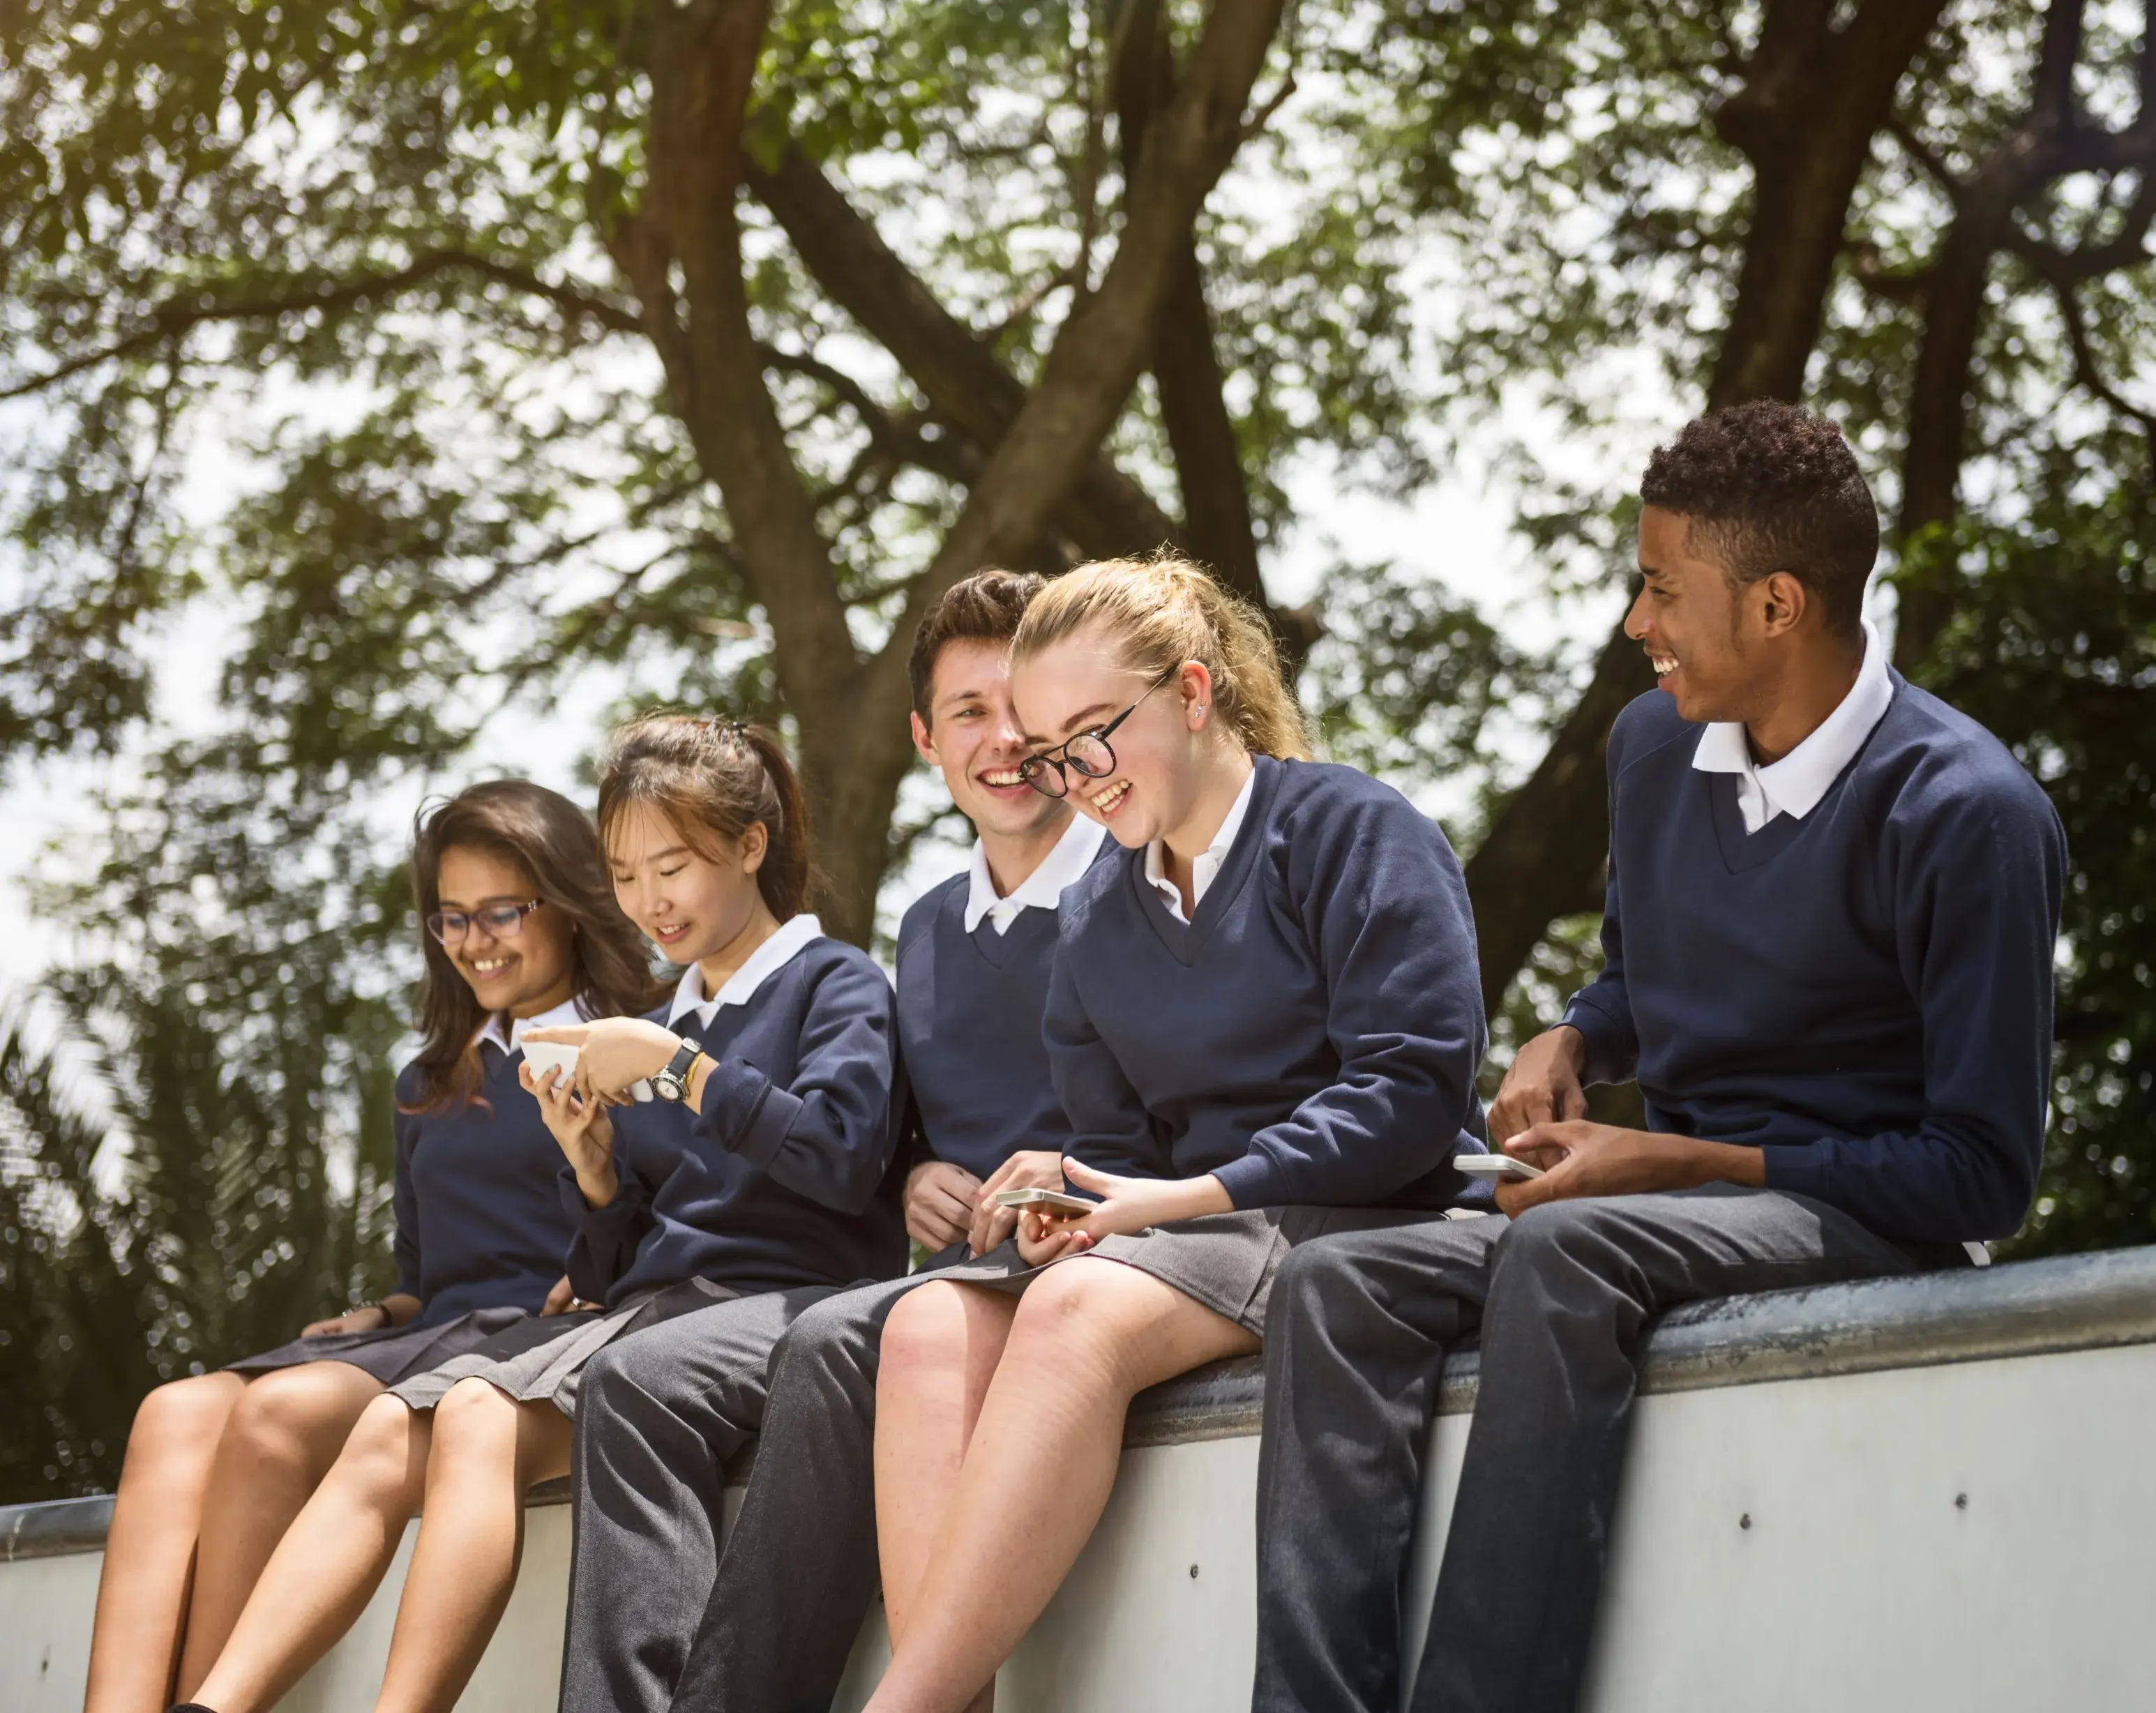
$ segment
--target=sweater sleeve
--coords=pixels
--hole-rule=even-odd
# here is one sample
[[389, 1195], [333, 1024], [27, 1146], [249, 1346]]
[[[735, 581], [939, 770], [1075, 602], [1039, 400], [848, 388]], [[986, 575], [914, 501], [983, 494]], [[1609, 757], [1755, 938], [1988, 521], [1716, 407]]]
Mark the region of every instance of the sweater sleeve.
[[[1060, 952], [1053, 959], [1042, 1026], [1052, 1082], [1071, 1133], [1064, 1146], [1067, 1154], [1098, 1170], [1116, 1175], [1158, 1178], [1164, 1176], [1164, 1152], [1156, 1139], [1152, 1118], [1089, 1015], [1070, 964]], [[1067, 920], [1060, 930], [1062, 937], [1072, 934], [1080, 924]]]
[[1311, 802], [1287, 830], [1286, 903], [1303, 923], [1327, 987], [1327, 1035], [1340, 1062], [1336, 1080], [1252, 1137], [1246, 1154], [1214, 1172], [1239, 1210], [1293, 1203], [1349, 1205], [1374, 1203], [1440, 1166], [1454, 1153], [1476, 1098], [1472, 1081], [1486, 1043], [1476, 947], [1463, 874], [1442, 833], [1395, 792], [1362, 792], [1343, 803]]
[[393, 1116], [393, 1204], [394, 1218], [393, 1251], [398, 1279], [393, 1293], [420, 1299], [423, 1276], [417, 1193], [413, 1179], [413, 1157], [422, 1122], [420, 1115], [400, 1110], [404, 1092], [400, 1078], [399, 1108]]
[[1616, 856], [1617, 777], [1622, 765], [1622, 718], [1613, 731], [1608, 750], [1608, 817], [1610, 832], [1601, 940], [1604, 966], [1594, 981], [1570, 998], [1560, 1021], [1580, 1032], [1586, 1049], [1583, 1084], [1623, 1084], [1636, 1075], [1639, 1046], [1625, 974], [1620, 880]]
[[1889, 815], [1885, 845], [1899, 961], [1922, 1017], [1926, 1116], [1912, 1131], [1768, 1146], [1764, 1165], [1768, 1186], [1810, 1196], [1844, 1210], [1882, 1236], [1909, 1241], [1948, 1243], [2011, 1236], [2028, 1211], [2041, 1160], [2052, 1049], [2053, 961], [2066, 861], [2063, 833], [2047, 799], [2023, 776], [1928, 812], [1919, 807]]
[[557, 1177], [562, 1201], [575, 1223], [575, 1230], [564, 1268], [576, 1297], [588, 1302], [605, 1302], [613, 1285], [626, 1275], [634, 1263], [644, 1237], [654, 1226], [652, 1187], [635, 1169], [632, 1151], [623, 1148], [619, 1127], [616, 1128], [618, 1189], [614, 1198], [603, 1208], [591, 1208], [585, 1201], [572, 1168], [564, 1164]]
[[851, 1216], [864, 1213], [873, 1201], [896, 1146], [902, 1109], [894, 994], [880, 971], [865, 959], [848, 959], [832, 965], [817, 977], [800, 1030], [794, 1075], [784, 1086], [744, 1059], [721, 1059], [710, 1073], [692, 1131], [696, 1142], [732, 1154], [798, 1195]]

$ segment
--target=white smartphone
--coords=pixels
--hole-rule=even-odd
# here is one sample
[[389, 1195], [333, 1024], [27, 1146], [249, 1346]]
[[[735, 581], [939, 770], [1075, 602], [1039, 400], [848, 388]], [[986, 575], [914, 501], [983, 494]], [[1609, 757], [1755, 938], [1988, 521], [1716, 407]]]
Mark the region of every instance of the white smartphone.
[[999, 1190], [995, 1196], [996, 1205], [1005, 1208], [1041, 1207], [1081, 1216], [1096, 1211], [1100, 1203], [1061, 1192], [1037, 1187]]
[[519, 1044], [535, 1080], [542, 1080], [549, 1070], [559, 1071], [562, 1083], [572, 1079], [580, 1054], [580, 1049], [573, 1045], [555, 1043], [542, 1043], [526, 1039]]
[[1462, 1172], [1474, 1177], [1524, 1181], [1544, 1176], [1543, 1170], [1523, 1160], [1506, 1154], [1484, 1153], [1454, 1156], [1453, 1164]]

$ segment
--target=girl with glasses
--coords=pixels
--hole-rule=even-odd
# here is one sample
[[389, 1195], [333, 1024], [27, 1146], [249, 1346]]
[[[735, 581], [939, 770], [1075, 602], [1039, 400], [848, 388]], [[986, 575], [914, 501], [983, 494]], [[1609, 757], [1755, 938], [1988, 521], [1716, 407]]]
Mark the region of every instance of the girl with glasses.
[[[673, 998], [647, 1015], [533, 1029], [528, 1039], [578, 1049], [572, 1073], [521, 1074], [557, 1144], [555, 1189], [573, 1223], [567, 1274], [582, 1308], [558, 1318], [520, 1323], [369, 1403], [339, 1460], [287, 1534], [195, 1699], [214, 1713], [264, 1713], [350, 1627], [386, 1570], [413, 1510], [422, 1517], [377, 1705], [382, 1709], [447, 1708], [458, 1700], [506, 1603], [516, 1574], [524, 1494], [569, 1469], [572, 1421], [586, 1368], [613, 1341], [692, 1310], [728, 1317], [723, 1351], [768, 1350], [795, 1314], [850, 1282], [900, 1272], [906, 1252], [891, 1166], [901, 1107], [891, 984], [864, 952], [822, 936], [808, 902], [810, 834], [799, 786], [774, 734], [730, 721], [660, 715], [618, 732], [603, 766], [598, 809], [601, 838], [619, 907], [683, 973]], [[675, 1587], [649, 1597], [701, 1602], [701, 1590]]]
[[522, 780], [482, 783], [421, 813], [411, 862], [424, 959], [418, 1055], [398, 1079], [393, 1119], [396, 1289], [382, 1300], [311, 1324], [290, 1345], [153, 1391], [137, 1412], [115, 1505], [98, 1599], [86, 1713], [155, 1713], [197, 1686], [221, 1648], [273, 1549], [340, 1449], [366, 1405], [388, 1387], [472, 1349], [490, 1336], [541, 1311], [560, 1274], [574, 1225], [554, 1183], [560, 1153], [518, 1077], [521, 1039], [528, 1027], [642, 1010], [655, 992], [637, 934], [613, 899], [590, 821], [566, 798]]
[[875, 1444], [880, 1551], [894, 1657], [870, 1705], [875, 1713], [950, 1713], [991, 1702], [994, 1672], [1053, 1594], [1097, 1521], [1114, 1480], [1127, 1405], [1137, 1391], [1208, 1362], [1260, 1349], [1270, 1278], [1288, 1247], [1327, 1232], [1444, 1216], [1465, 1187], [1450, 1157], [1481, 1146], [1473, 1077], [1485, 1043], [1474, 937], [1461, 873], [1440, 831], [1392, 789], [1347, 768], [1312, 762], [1263, 623], [1190, 565], [1166, 559], [1085, 567], [1054, 582], [1029, 608], [1013, 645], [1013, 699], [1034, 754], [1027, 778], [1105, 825], [1123, 851], [1066, 890], [1044, 1029], [1054, 1083], [1072, 1128], [1065, 1177], [1098, 1205], [1081, 1217], [1024, 1216], [1014, 1254], [947, 1271], [897, 1305], [882, 1336]]

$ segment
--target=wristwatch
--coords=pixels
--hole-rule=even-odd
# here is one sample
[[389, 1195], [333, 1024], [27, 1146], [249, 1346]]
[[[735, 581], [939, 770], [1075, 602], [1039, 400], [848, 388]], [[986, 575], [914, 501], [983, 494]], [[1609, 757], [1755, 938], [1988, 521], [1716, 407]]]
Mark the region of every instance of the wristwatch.
[[665, 1067], [653, 1074], [650, 1080], [654, 1092], [660, 1099], [677, 1103], [686, 1100], [690, 1074], [696, 1060], [703, 1055], [703, 1049], [696, 1041], [685, 1039]]

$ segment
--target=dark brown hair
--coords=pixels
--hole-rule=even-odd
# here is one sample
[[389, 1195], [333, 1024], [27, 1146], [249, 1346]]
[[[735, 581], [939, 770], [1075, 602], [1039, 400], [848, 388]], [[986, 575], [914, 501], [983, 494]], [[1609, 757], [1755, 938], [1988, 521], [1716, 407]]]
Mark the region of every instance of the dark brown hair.
[[571, 979], [575, 1002], [585, 1018], [641, 1013], [656, 1006], [666, 992], [653, 974], [645, 940], [619, 908], [591, 820], [567, 798], [526, 780], [506, 779], [477, 783], [449, 799], [423, 806], [415, 820], [411, 872], [425, 964], [419, 1008], [419, 1111], [464, 1105], [477, 1097], [480, 1073], [475, 1039], [488, 1015], [441, 944], [424, 926], [439, 904], [439, 864], [452, 847], [483, 850], [514, 862], [528, 874], [535, 895], [568, 920], [572, 931]]
[[633, 803], [647, 803], [665, 813], [686, 843], [708, 859], [721, 854], [713, 834], [737, 841], [755, 823], [762, 823], [769, 843], [756, 880], [766, 905], [782, 923], [809, 906], [814, 884], [810, 825], [800, 785], [776, 732], [735, 721], [658, 713], [630, 723], [614, 732], [603, 762], [599, 786], [598, 819], [602, 843], [609, 842], [624, 810]]
[[931, 715], [934, 668], [944, 646], [961, 639], [1009, 643], [1014, 636], [1028, 606], [1047, 584], [1040, 575], [992, 569], [980, 572], [951, 586], [924, 617], [913, 639], [908, 659], [908, 671], [914, 710], [926, 725], [932, 725]]
[[1720, 409], [1688, 423], [1674, 443], [1653, 452], [1640, 490], [1644, 503], [1686, 517], [1690, 537], [1703, 544], [1733, 584], [1751, 584], [1779, 571], [1793, 576], [1819, 599], [1828, 628], [1851, 636], [1860, 629], [1864, 590], [1876, 557], [1880, 532], [1877, 510], [1855, 456], [1835, 423], [1794, 405], [1775, 400], [1758, 400]]

